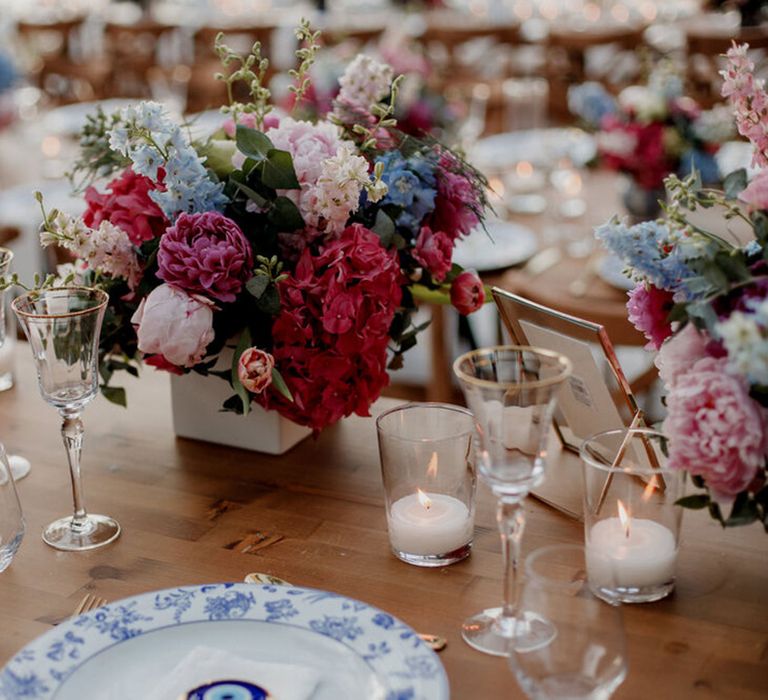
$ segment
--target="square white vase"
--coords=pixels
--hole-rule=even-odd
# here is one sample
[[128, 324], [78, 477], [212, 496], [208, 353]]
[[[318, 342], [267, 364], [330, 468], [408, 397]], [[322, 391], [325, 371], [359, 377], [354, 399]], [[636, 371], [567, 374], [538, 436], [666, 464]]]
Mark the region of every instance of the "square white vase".
[[203, 376], [193, 372], [182, 376], [171, 375], [171, 390], [174, 432], [179, 436], [271, 454], [282, 454], [312, 433], [311, 429], [288, 420], [275, 411], [267, 411], [253, 403], [247, 416], [221, 410], [224, 401], [233, 394], [232, 388], [226, 380], [213, 376]]

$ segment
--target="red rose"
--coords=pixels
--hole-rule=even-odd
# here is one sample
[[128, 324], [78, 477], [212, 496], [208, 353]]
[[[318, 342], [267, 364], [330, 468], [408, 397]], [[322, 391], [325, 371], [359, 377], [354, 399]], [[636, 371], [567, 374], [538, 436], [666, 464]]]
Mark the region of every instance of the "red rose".
[[433, 232], [429, 227], [423, 226], [416, 240], [413, 252], [413, 257], [428, 270], [435, 281], [441, 282], [450, 270], [453, 250], [453, 242], [446, 234], [440, 231]]
[[261, 394], [272, 382], [272, 373], [275, 363], [274, 357], [258, 348], [250, 347], [241, 354], [238, 363], [238, 378], [245, 389], [254, 394]]
[[485, 294], [483, 285], [479, 278], [473, 273], [468, 271], [464, 271], [454, 279], [450, 291], [450, 297], [452, 305], [463, 315], [467, 315], [477, 310], [483, 305], [485, 298]]

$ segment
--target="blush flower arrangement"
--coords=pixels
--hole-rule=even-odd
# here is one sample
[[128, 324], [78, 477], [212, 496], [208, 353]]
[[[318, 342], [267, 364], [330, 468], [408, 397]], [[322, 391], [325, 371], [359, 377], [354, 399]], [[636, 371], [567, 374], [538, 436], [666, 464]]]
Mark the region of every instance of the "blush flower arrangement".
[[[629, 319], [648, 337], [648, 348], [658, 352], [656, 363], [667, 390], [667, 415], [662, 429], [669, 438], [669, 466], [689, 472], [695, 485], [705, 490], [681, 499], [684, 507], [708, 508], [711, 515], [727, 527], [760, 521], [768, 532], [768, 97], [762, 81], [755, 79], [745, 44], [729, 50], [722, 93], [731, 103], [739, 132], [753, 143], [753, 164], [759, 171], [748, 184], [744, 169], [728, 175], [722, 192], [702, 187], [696, 173], [682, 180], [672, 175], [665, 181], [670, 198], [664, 219], [628, 226], [616, 219], [597, 229], [597, 237], [627, 264], [627, 273], [638, 282], [628, 299]], [[746, 245], [734, 243], [690, 223], [689, 213], [699, 208], [718, 208], [726, 222], [737, 218], [749, 224], [756, 237]]]
[[[477, 276], [451, 263], [454, 243], [482, 223], [486, 203], [484, 178], [453, 152], [433, 140], [404, 135], [393, 118], [400, 81], [388, 66], [369, 58], [355, 59], [340, 80], [341, 86], [330, 113], [315, 122], [273, 112], [264, 79], [268, 65], [257, 43], [248, 57], [235, 54], [218, 38], [215, 46], [226, 68], [218, 77], [226, 83], [231, 101], [223, 110], [221, 128], [209, 138], [194, 140], [188, 127], [173, 122], [158, 103], [144, 102], [110, 115], [99, 112], [90, 119], [81, 137], [81, 156], [72, 175], [83, 190], [88, 209], [80, 219], [45, 209], [41, 243], [63, 247], [77, 260], [68, 268], [68, 280], [105, 289], [110, 296], [101, 345], [102, 392], [111, 400], [125, 404], [125, 391], [111, 383], [117, 369], [137, 374], [140, 362], [177, 374], [193, 372], [221, 377], [232, 384], [233, 394], [223, 409], [243, 413], [255, 402], [317, 432], [346, 415], [367, 413], [423, 327], [411, 322], [419, 297], [451, 303], [465, 315], [484, 303], [484, 288]], [[309, 73], [318, 48], [318, 36], [303, 22], [298, 30], [300, 67], [291, 72], [295, 106], [300, 107], [310, 89]], [[232, 97], [244, 88], [249, 98], [241, 103]], [[219, 360], [234, 352], [223, 370]]]

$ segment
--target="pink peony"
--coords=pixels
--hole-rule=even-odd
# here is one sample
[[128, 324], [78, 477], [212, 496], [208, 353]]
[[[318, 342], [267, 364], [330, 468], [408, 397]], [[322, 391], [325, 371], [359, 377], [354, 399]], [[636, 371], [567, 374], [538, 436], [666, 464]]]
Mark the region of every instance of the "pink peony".
[[726, 501], [746, 489], [764, 465], [768, 451], [768, 433], [766, 429], [768, 413], [749, 397], [749, 387], [742, 378], [727, 373], [727, 359], [707, 357], [696, 362], [690, 370], [679, 378], [667, 398], [669, 412], [662, 429], [670, 438], [669, 466], [702, 476], [716, 499]]
[[273, 356], [256, 347], [250, 347], [241, 354], [238, 363], [238, 376], [243, 386], [249, 391], [255, 394], [260, 394], [272, 383], [272, 370], [274, 369], [275, 361]]
[[416, 240], [413, 252], [413, 257], [430, 272], [433, 279], [438, 282], [442, 281], [451, 268], [451, 259], [454, 245], [450, 237], [440, 231], [433, 232], [430, 228], [425, 226], [421, 230]]
[[468, 271], [464, 271], [455, 278], [450, 289], [450, 297], [452, 305], [463, 315], [467, 315], [481, 308], [485, 300], [485, 293], [483, 285], [480, 279], [473, 273]]
[[252, 272], [253, 262], [251, 247], [241, 230], [234, 221], [217, 212], [206, 212], [194, 214], [181, 214], [161, 239], [158, 254], [158, 278], [190, 293], [201, 293], [223, 302], [233, 302]]
[[83, 216], [83, 220], [88, 227], [96, 229], [102, 221], [106, 221], [126, 232], [132, 244], [137, 246], [146, 241], [161, 235], [166, 229], [168, 222], [157, 204], [150, 198], [149, 193], [157, 188], [149, 178], [135, 174], [131, 168], [127, 168], [124, 172], [107, 185], [107, 193], [99, 193], [93, 186], [86, 189], [85, 198], [88, 206]]
[[478, 213], [482, 208], [480, 195], [475, 186], [460, 171], [462, 166], [452, 154], [442, 153], [436, 170], [437, 182], [437, 194], [434, 212], [431, 218], [431, 229], [443, 231], [454, 240], [460, 236], [469, 234], [480, 222]]
[[739, 195], [739, 199], [747, 204], [752, 211], [768, 209], [768, 169], [759, 172]]
[[664, 343], [655, 359], [655, 363], [659, 370], [661, 379], [668, 388], [674, 387], [678, 379], [686, 373], [698, 361], [708, 356], [707, 347], [710, 339], [699, 332], [693, 324], [689, 323], [680, 331]]
[[[214, 340], [213, 321], [213, 313], [210, 302], [200, 297], [189, 295], [168, 285], [164, 284], [157, 287], [143, 300], [131, 319], [136, 328], [139, 351], [149, 355], [160, 354], [166, 362], [179, 367], [192, 367], [203, 359], [207, 346]], [[164, 362], [156, 360], [150, 363], [168, 370]]]
[[[237, 124], [253, 129], [258, 129], [256, 115], [252, 113], [239, 113]], [[223, 122], [221, 127], [229, 138], [235, 138], [236, 134], [236, 126], [233, 118], [229, 117]], [[269, 114], [264, 117], [264, 129], [274, 128], [278, 126], [279, 120], [274, 114]]]
[[629, 292], [627, 305], [629, 321], [650, 341], [644, 347], [649, 350], [659, 350], [664, 340], [672, 334], [671, 326], [668, 317], [673, 305], [673, 293], [661, 290], [652, 285], [646, 285], [641, 283]]

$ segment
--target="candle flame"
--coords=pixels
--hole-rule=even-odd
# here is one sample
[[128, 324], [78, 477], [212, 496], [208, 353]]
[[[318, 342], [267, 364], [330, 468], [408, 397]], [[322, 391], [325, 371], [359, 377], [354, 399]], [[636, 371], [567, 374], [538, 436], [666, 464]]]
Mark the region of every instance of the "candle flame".
[[655, 491], [658, 487], [658, 480], [656, 475], [652, 475], [648, 483], [644, 489], [642, 496], [642, 501], [647, 502], [652, 497]]
[[438, 457], [437, 452], [433, 452], [430, 459], [427, 470], [427, 476], [433, 479], [436, 478], [438, 470]]
[[530, 178], [533, 174], [533, 167], [531, 163], [527, 161], [519, 161], [515, 168], [517, 176], [521, 178]]
[[624, 530], [626, 538], [630, 538], [630, 517], [627, 510], [621, 500], [618, 500], [618, 511], [619, 519]]
[[430, 498], [420, 489], [417, 489], [418, 500], [423, 507], [428, 510], [431, 508], [432, 502]]

